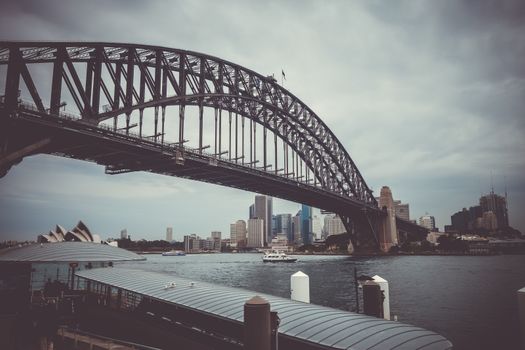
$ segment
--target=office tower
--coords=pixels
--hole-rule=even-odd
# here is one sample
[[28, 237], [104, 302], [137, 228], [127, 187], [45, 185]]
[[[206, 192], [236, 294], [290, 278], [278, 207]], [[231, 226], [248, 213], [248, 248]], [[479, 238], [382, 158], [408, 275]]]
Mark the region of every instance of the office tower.
[[243, 220], [238, 220], [234, 223], [230, 225], [230, 245], [233, 247], [245, 247], [246, 243], [246, 222]]
[[508, 227], [509, 225], [507, 202], [505, 197], [498, 195], [492, 191], [488, 194], [480, 197], [479, 201], [483, 215], [487, 212], [491, 212], [494, 213], [496, 219], [495, 226], [491, 222], [491, 228], [485, 227], [490, 230], [499, 229]]
[[291, 241], [289, 241], [295, 245], [301, 245], [302, 241], [301, 232], [302, 232], [301, 227], [301, 210], [299, 210], [297, 214], [292, 218], [292, 228], [293, 236]]
[[212, 231], [211, 233], [211, 237], [210, 237], [213, 242], [213, 246], [212, 249], [218, 251], [222, 250], [221, 249], [221, 242], [222, 244], [221, 236], [221, 232], [219, 231]]
[[173, 239], [173, 228], [171, 227], [167, 227], [166, 232], [166, 241], [171, 242]]
[[292, 220], [292, 218], [291, 214], [277, 214], [276, 217], [276, 234], [285, 234], [289, 242], [293, 242]]
[[120, 238], [123, 239], [128, 239], [128, 236], [127, 229], [122, 229], [124, 230], [121, 230], [120, 234]]
[[409, 221], [410, 221], [409, 208], [409, 204], [407, 203], [403, 203], [402, 204], [400, 200], [394, 200], [394, 207], [396, 216], [404, 220]]
[[434, 216], [432, 216], [427, 214], [425, 215], [420, 217], [419, 220], [419, 225], [424, 227], [431, 231], [434, 231], [436, 228], [435, 220]]
[[195, 234], [190, 234], [192, 235], [185, 235], [183, 239], [184, 243], [184, 251], [187, 252], [198, 252], [201, 248], [201, 241], [200, 237]]
[[462, 210], [455, 213], [451, 216], [451, 224], [453, 230], [458, 232], [459, 233], [465, 233], [468, 231], [469, 227], [469, 220], [470, 214], [465, 207]]
[[327, 236], [341, 234], [346, 232], [346, 229], [342, 221], [338, 215], [334, 214], [330, 214], [325, 216], [324, 221], [324, 237], [326, 238]]
[[272, 221], [272, 197], [268, 197], [263, 195], [255, 195], [254, 211], [254, 218], [264, 219], [264, 244], [266, 247], [271, 239], [272, 233], [272, 229], [271, 225]]
[[251, 204], [253, 205], [250, 205], [249, 210], [249, 219], [251, 219], [255, 218], [255, 204]]
[[252, 248], [259, 248], [264, 246], [264, 241], [263, 237], [264, 233], [264, 220], [258, 218], [248, 219], [247, 238], [247, 247]]
[[312, 228], [312, 208], [309, 206], [302, 204], [301, 211], [301, 234], [302, 244], [304, 245], [313, 243], [312, 242], [311, 238]]
[[312, 238], [315, 242], [316, 239], [321, 239], [322, 232], [322, 228], [320, 219], [318, 216], [314, 215], [312, 216], [311, 227]]

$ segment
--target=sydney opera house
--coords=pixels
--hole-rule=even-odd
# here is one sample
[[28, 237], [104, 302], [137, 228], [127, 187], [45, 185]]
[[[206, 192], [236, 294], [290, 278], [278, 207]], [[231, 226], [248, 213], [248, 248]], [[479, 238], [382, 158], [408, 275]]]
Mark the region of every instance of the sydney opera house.
[[47, 234], [43, 234], [39, 235], [37, 241], [40, 243], [50, 243], [70, 241], [77, 242], [88, 242], [101, 243], [100, 236], [96, 234], [92, 234], [87, 226], [80, 220], [77, 225], [71, 230], [67, 231], [60, 225], [56, 225], [55, 231], [51, 231]]

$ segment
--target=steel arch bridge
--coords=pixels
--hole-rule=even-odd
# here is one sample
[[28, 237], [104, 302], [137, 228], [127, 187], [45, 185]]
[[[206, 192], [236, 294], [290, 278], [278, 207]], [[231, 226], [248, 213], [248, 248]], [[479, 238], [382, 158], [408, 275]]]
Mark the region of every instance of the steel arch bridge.
[[[4, 77], [5, 87], [0, 103], [1, 149], [0, 167], [3, 175], [25, 156], [36, 153], [47, 153], [91, 161], [105, 165], [107, 174], [116, 174], [132, 171], [148, 171], [198, 180], [257, 192], [311, 205], [337, 213], [343, 218], [349, 232], [353, 232], [353, 244], [357, 246], [367, 243], [378, 245], [380, 240], [376, 220], [385, 216], [351, 157], [331, 130], [305, 103], [277, 83], [273, 77], [264, 76], [234, 63], [201, 53], [155, 46], [112, 43], [62, 42], [0, 42], [0, 78]], [[63, 111], [66, 105], [73, 113]]]

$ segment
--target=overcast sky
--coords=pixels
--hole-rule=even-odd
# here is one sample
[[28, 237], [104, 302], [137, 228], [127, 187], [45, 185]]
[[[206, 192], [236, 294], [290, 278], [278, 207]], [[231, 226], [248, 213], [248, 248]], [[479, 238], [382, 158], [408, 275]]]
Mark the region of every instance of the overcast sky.
[[[490, 191], [492, 172], [495, 191], [502, 194], [507, 183], [511, 225], [525, 233], [525, 2], [521, 1], [219, 1], [17, 1], [3, 1], [0, 13], [0, 40], [52, 40], [124, 42], [159, 45], [202, 52], [226, 59], [265, 75], [286, 73], [285, 87], [311, 107], [334, 132], [353, 158], [368, 184], [378, 194], [382, 185], [389, 185], [395, 198], [410, 204], [410, 218], [415, 219], [427, 212], [435, 217], [439, 228], [450, 223], [450, 215], [462, 208], [477, 205], [480, 195]], [[27, 158], [0, 180], [0, 239], [32, 239], [59, 223], [70, 229], [80, 219], [104, 238], [118, 236], [120, 229], [127, 228], [133, 239], [162, 239], [167, 226], [173, 226], [176, 240], [191, 232], [206, 236], [214, 229], [229, 234], [229, 222], [246, 218], [255, 194], [187, 180], [143, 173], [136, 173], [114, 176], [105, 175], [103, 167], [84, 162], [43, 155]], [[274, 213], [289, 212], [295, 214], [300, 205], [275, 199]]]

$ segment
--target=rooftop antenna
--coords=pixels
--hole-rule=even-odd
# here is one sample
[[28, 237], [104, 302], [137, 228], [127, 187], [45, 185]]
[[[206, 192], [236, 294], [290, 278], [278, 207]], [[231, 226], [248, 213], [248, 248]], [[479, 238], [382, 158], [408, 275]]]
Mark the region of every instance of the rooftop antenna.
[[494, 190], [493, 177], [493, 171], [491, 171], [491, 194], [494, 194]]

